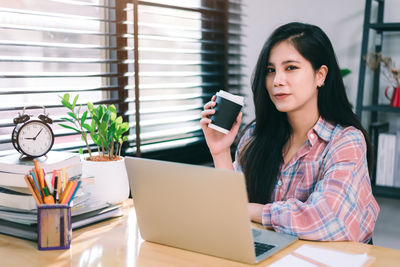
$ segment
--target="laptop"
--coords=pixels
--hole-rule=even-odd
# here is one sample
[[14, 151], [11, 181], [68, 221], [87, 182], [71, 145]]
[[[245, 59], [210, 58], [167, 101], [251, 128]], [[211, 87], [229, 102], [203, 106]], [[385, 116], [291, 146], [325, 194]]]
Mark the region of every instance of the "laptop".
[[138, 158], [130, 157], [124, 157], [135, 208], [140, 233], [143, 239], [152, 242], [241, 262], [254, 264], [263, 260], [297, 240], [297, 237], [267, 230], [253, 229], [249, 218], [247, 205], [248, 201], [244, 177], [242, 173], [201, 166]]

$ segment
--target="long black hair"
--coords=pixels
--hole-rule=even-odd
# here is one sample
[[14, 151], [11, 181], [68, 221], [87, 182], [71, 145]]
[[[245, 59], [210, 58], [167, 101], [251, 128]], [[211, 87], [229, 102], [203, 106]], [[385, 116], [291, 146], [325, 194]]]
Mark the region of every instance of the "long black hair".
[[269, 97], [266, 86], [267, 63], [269, 59], [271, 48], [283, 41], [290, 41], [301, 55], [310, 62], [315, 72], [323, 65], [327, 66], [328, 72], [323, 86], [318, 89], [318, 108], [321, 117], [335, 125], [340, 123], [343, 127], [352, 126], [362, 131], [366, 141], [368, 165], [372, 167], [372, 149], [367, 132], [362, 126], [358, 118], [354, 113], [348, 100], [340, 71], [332, 45], [328, 37], [319, 27], [308, 24], [293, 22], [281, 26], [274, 31], [264, 44], [252, 77], [252, 87], [255, 110], [255, 120], [248, 125], [249, 126], [255, 122], [255, 127], [252, 135], [239, 153], [239, 161], [246, 178], [249, 201], [264, 204], [271, 201], [274, 188], [279, 174], [280, 166], [283, 162], [282, 150], [292, 134], [292, 129], [289, 123], [285, 112], [279, 112]]

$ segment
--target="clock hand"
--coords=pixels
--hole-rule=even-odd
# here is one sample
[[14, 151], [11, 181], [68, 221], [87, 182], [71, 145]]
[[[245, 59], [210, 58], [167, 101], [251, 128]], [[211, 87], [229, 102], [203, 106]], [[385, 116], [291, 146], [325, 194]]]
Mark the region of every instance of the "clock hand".
[[26, 139], [34, 140], [36, 138], [23, 138]]
[[41, 132], [42, 132], [43, 128], [42, 128], [33, 139], [33, 140], [37, 140], [36, 139]]

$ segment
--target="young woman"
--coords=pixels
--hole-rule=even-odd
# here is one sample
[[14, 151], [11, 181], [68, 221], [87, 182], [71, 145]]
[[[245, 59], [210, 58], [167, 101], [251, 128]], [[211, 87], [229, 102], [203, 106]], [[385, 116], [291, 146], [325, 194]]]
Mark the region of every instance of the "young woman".
[[317, 26], [300, 23], [290, 23], [277, 28], [265, 43], [258, 60], [252, 80], [252, 87], [255, 110], [255, 120], [247, 126], [240, 140], [236, 153], [236, 161], [232, 162], [230, 148], [238, 132], [242, 114], [239, 114], [231, 131], [225, 135], [207, 127], [210, 122], [209, 116], [215, 113], [215, 96], [203, 107], [201, 125], [216, 168], [222, 168], [242, 171], [246, 178], [249, 201], [248, 208], [251, 219], [277, 231], [299, 236], [300, 238], [314, 240], [351, 240], [361, 242], [370, 242], [379, 211], [379, 207], [372, 194], [369, 175], [368, 165], [372, 160], [372, 153], [368, 135], [352, 110], [347, 98], [339, 67], [330, 41], [324, 32]]

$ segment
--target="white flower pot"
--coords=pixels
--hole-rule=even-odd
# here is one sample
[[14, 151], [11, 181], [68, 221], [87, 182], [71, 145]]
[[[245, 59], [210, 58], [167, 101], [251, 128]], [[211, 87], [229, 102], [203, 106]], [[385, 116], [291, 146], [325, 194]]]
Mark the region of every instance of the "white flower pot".
[[95, 181], [94, 184], [89, 185], [85, 187], [85, 191], [91, 193], [91, 198], [97, 200], [106, 202], [114, 204], [121, 202], [125, 200], [129, 197], [129, 185], [127, 173], [124, 161], [124, 158], [120, 159], [122, 160], [105, 162], [95, 161], [83, 160], [82, 165], [82, 173], [83, 177], [88, 177], [93, 176]]

